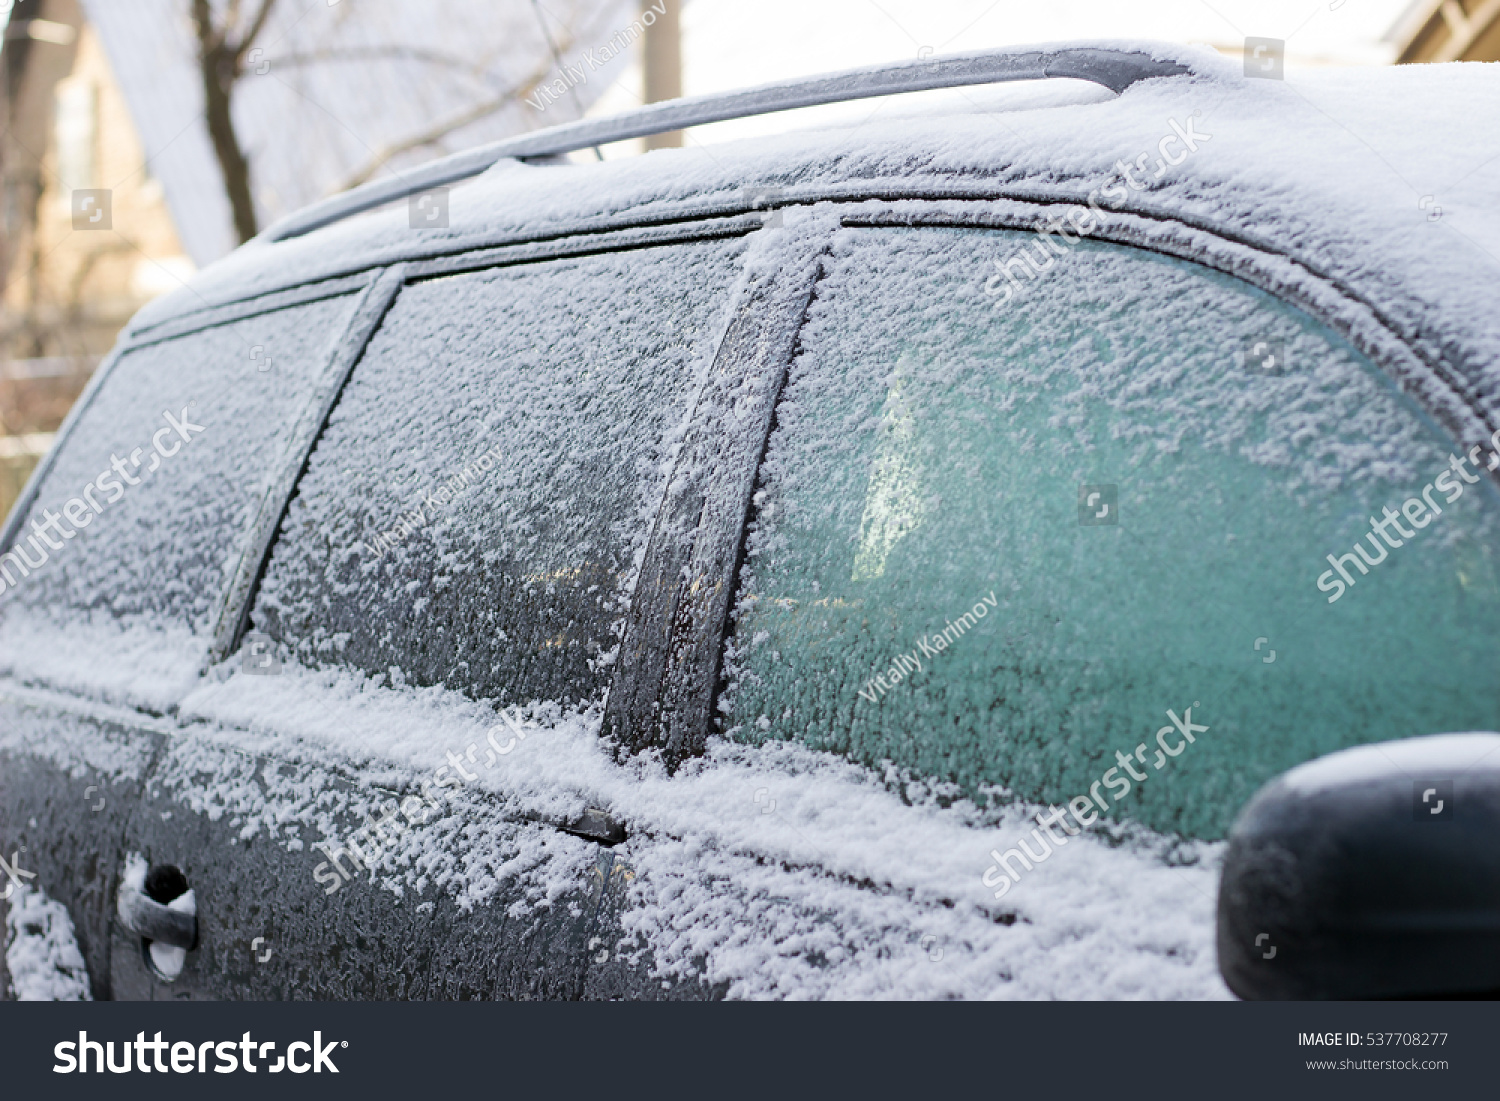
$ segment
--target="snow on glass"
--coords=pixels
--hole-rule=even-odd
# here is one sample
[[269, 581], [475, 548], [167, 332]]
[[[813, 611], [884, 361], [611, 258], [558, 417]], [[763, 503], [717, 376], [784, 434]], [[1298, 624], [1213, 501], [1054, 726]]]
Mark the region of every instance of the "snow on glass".
[[[773, 738], [760, 746], [711, 741], [706, 762], [671, 777], [613, 763], [597, 744], [597, 724], [574, 717], [546, 722], [547, 732], [508, 757], [507, 776], [489, 782], [528, 808], [559, 814], [588, 802], [616, 809], [632, 826], [631, 838], [614, 852], [634, 867], [644, 896], [626, 917], [627, 933], [644, 935], [655, 953], [652, 977], [703, 972], [735, 997], [1227, 997], [1213, 963], [1214, 844], [1181, 845], [1139, 828], [1079, 837], [1000, 904], [978, 882], [990, 852], [1016, 846], [1045, 807], [1017, 800], [990, 812], [956, 795], [954, 785], [937, 781], [890, 782], [894, 769], [868, 770]], [[1388, 171], [1394, 163], [1443, 185], [1444, 226], [1457, 223], [1469, 240], [1496, 252], [1495, 163], [1477, 166], [1472, 114], [1433, 112], [1433, 102], [1494, 103], [1494, 89], [1474, 67], [1440, 66], [1306, 76], [1319, 103], [1261, 87], [1254, 96], [1213, 102], [1213, 142], [1152, 191], [1156, 210], [1187, 209], [1208, 226], [1249, 228], [1298, 259], [1331, 273], [1380, 311], [1403, 336], [1453, 365], [1468, 385], [1493, 388], [1500, 337], [1490, 305], [1492, 282], [1475, 276], [1473, 250], [1455, 241], [1434, 246], [1435, 230], [1416, 209], [1410, 184]], [[1202, 81], [1152, 81], [1100, 102], [1074, 102], [1076, 82], [1016, 86], [1032, 107], [997, 116], [900, 118], [880, 128], [792, 135], [716, 147], [714, 157], [646, 158], [572, 167], [566, 188], [528, 166], [496, 166], [481, 184], [454, 191], [454, 222], [479, 240], [657, 203], [664, 210], [757, 183], [841, 184], [857, 176], [918, 187], [996, 170], [1018, 192], [1081, 180], [1080, 195], [1161, 134], [1161, 125], [1205, 101]], [[322, 815], [347, 785], [274, 760], [291, 739], [305, 754], [322, 745], [345, 777], [351, 755], [370, 762], [358, 775], [366, 791], [408, 769], [431, 770], [493, 719], [492, 708], [443, 690], [375, 688], [358, 673], [288, 667], [282, 677], [205, 678], [182, 704], [186, 727], [170, 740], [159, 779], [197, 813], [229, 814], [248, 837]], [[447, 822], [442, 841], [423, 848], [410, 887], [435, 883], [466, 907], [515, 897], [494, 892], [520, 875], [528, 898], [543, 904], [586, 876], [592, 847], [549, 828], [481, 814], [477, 801]], [[1363, 535], [1369, 512], [1408, 493], [1376, 494], [1374, 486], [1406, 487], [1447, 444], [1409, 450], [1395, 444], [1400, 418], [1372, 432], [1358, 380], [1332, 413], [1326, 398], [1248, 416], [1263, 441], [1266, 415], [1281, 425], [1317, 409], [1291, 450], [1305, 454], [1311, 444], [1352, 449], [1304, 472], [1316, 486], [1321, 464], [1336, 473], [1350, 523], [1321, 530], [1328, 541], [1285, 551], [1289, 573], [1297, 553], [1312, 552], [1312, 564]], [[1368, 679], [1391, 667], [1399, 643], [1417, 660], [1434, 635], [1452, 639], [1458, 615], [1489, 598], [1488, 559], [1473, 550], [1473, 526], [1465, 537], [1445, 537], [1444, 549], [1461, 580], [1431, 564], [1387, 564], [1330, 612], [1374, 594], [1394, 568], [1414, 606], [1389, 605], [1386, 623], [1370, 610], [1366, 637], [1350, 628], [1317, 655], [1329, 681], [1369, 660]], [[193, 291], [166, 296], [146, 309], [157, 320], [210, 299], [223, 302], [260, 289], [308, 283], [359, 264], [405, 258], [411, 249], [404, 206], [280, 244], [273, 252], [245, 249], [199, 275]], [[874, 463], [866, 451], [863, 467], [826, 491], [857, 499], [845, 526], [869, 536], [867, 585], [890, 584], [920, 541], [944, 520], [943, 501], [927, 492], [905, 501], [914, 528], [907, 539], [874, 508], [867, 528], [861, 526]], [[1320, 700], [1304, 656], [1277, 634], [1274, 661], [1244, 645], [1253, 667], [1244, 676], [1300, 675], [1310, 709], [1285, 683], [1270, 685], [1290, 717], [1270, 735], [1286, 743], [1288, 724], [1354, 723]], [[19, 631], [13, 604], [5, 626], [7, 658], [59, 653], [58, 669], [81, 676], [122, 665], [118, 645], [90, 648], [77, 632], [47, 633]], [[39, 754], [98, 753], [107, 739], [75, 733], [30, 707], [11, 706], [0, 741], [24, 736]], [[972, 263], [941, 288], [956, 301], [1025, 238], [1016, 235], [993, 251], [914, 248], [913, 263]], [[1159, 356], [1140, 373], [1152, 381], [1129, 425], [1151, 444], [1152, 406], [1172, 398]], [[926, 309], [935, 322], [961, 331], [983, 312], [985, 301], [964, 318], [939, 297], [891, 299], [903, 318]], [[920, 628], [931, 630], [989, 586], [951, 577]], [[1145, 298], [1165, 324], [1134, 335], [1142, 341], [1181, 339], [1185, 321], [1171, 321], [1173, 308], [1203, 302], [1203, 296], [1177, 304], [1165, 292]], [[1277, 522], [1228, 534], [1260, 541], [1267, 556], [1283, 554], [1285, 516], [1263, 506], [1255, 516]], [[887, 355], [875, 372], [855, 372], [850, 382], [869, 381], [877, 410], [896, 387]], [[1088, 602], [1042, 576], [1034, 565], [1024, 578], [1065, 611]], [[1423, 607], [1412, 574], [1425, 571], [1447, 581], [1446, 601]], [[863, 674], [910, 637], [899, 624], [869, 648]], [[1119, 526], [1088, 529], [1111, 538], [1129, 529], [1141, 501], [1122, 477], [1120, 501], [1128, 508]], [[1167, 530], [1186, 552], [1206, 535], [1178, 510]], [[1272, 456], [1240, 457], [1244, 471], [1291, 479], [1293, 471]], [[1117, 364], [1101, 362], [1112, 416], [1125, 423]], [[939, 284], [932, 269], [897, 280], [887, 266], [874, 290]], [[1125, 640], [1147, 652], [1166, 643], [1147, 616]], [[1028, 298], [1076, 292], [1071, 276], [1055, 270]], [[1461, 670], [1428, 692], [1480, 693], [1487, 690]], [[1005, 605], [981, 626], [995, 631], [1014, 617], [1017, 595], [996, 587]], [[1208, 407], [1189, 403], [1161, 419], [1201, 427]], [[912, 426], [919, 444], [932, 444], [931, 415], [918, 400]], [[760, 550], [782, 529], [768, 507], [758, 511]], [[995, 550], [1049, 549], [1026, 528]], [[1114, 573], [1123, 590], [1160, 582], [1164, 570], [1153, 565], [1138, 579]], [[977, 631], [950, 650], [945, 660], [969, 661], [968, 647], [989, 645]], [[1059, 755], [1075, 750], [1079, 726], [1054, 729]], [[893, 341], [889, 327], [871, 326], [872, 357]], [[1296, 396], [1298, 383], [1277, 379], [1271, 405]], [[1044, 735], [1042, 722], [1017, 754], [1023, 767]], [[1347, 350], [1334, 343], [1334, 376], [1351, 370]], [[60, 490], [65, 500], [100, 468], [93, 466]], [[1057, 678], [1039, 686], [1038, 701], [1052, 707]], [[893, 477], [893, 502], [901, 502], [901, 483], [925, 485], [908, 474]], [[1035, 662], [1056, 673], [1057, 656], [1042, 646]], [[958, 439], [954, 451], [969, 458], [979, 450], [972, 439]], [[1045, 432], [1029, 420], [1003, 439]], [[1473, 650], [1492, 650], [1485, 629], [1477, 629]], [[1412, 631], [1412, 618], [1430, 613], [1439, 621]], [[1183, 600], [1202, 606], [1200, 588], [1187, 585]], [[993, 478], [994, 461], [986, 459], [974, 479]], [[900, 689], [930, 691], [921, 674]], [[824, 344], [829, 336], [827, 311], [818, 306]], [[1355, 504], [1346, 499], [1364, 484], [1373, 488]], [[672, 294], [695, 294], [692, 285], [671, 283]], [[746, 796], [764, 790], [776, 810]], [[1382, 471], [1377, 462], [1393, 456], [1403, 465]], [[1116, 619], [1129, 626], [1133, 609], [1116, 609]], [[1449, 651], [1473, 668], [1465, 645]], [[1214, 65], [1211, 51], [1200, 51], [1195, 64]], [[122, 664], [148, 664], [144, 649]], [[1132, 726], [1131, 746], [1151, 730]], [[1476, 495], [1456, 504], [1491, 507]], [[783, 708], [754, 714], [780, 721]], [[1221, 374], [1237, 351], [1226, 347]], [[764, 553], [753, 564], [765, 580]], [[1059, 311], [1036, 315], [1055, 325]], [[913, 743], [932, 731], [914, 727]], [[806, 695], [786, 699], [801, 710]]]
[[[721, 327], [719, 321], [744, 243], [739, 240], [681, 245], [502, 268], [421, 282], [404, 289], [355, 371], [298, 487], [253, 613], [253, 622], [307, 663], [340, 662], [400, 683], [445, 686], [503, 702], [557, 701], [574, 704], [603, 697], [622, 613], [664, 486], [669, 456]], [[400, 525], [400, 540], [380, 537]]]
[[[1219, 837], [1256, 786], [1283, 769], [1346, 745], [1436, 731], [1500, 726], [1494, 540], [1495, 495], [1488, 486], [1451, 509], [1452, 526], [1413, 548], [1380, 579], [1330, 609], [1305, 566], [1363, 533], [1372, 510], [1446, 464], [1453, 445], [1348, 344], [1302, 313], [1237, 280], [1173, 258], [1089, 240], [1072, 247], [1025, 309], [994, 310], [982, 284], [1020, 236], [1010, 231], [844, 230], [803, 332], [764, 467], [730, 665], [725, 728], [744, 740], [794, 739], [871, 764], [889, 760], [973, 792], [998, 784], [1032, 800], [1065, 801], [1098, 777], [1116, 745], [1142, 742], [1164, 710], [1196, 699], [1215, 722], [1215, 739], [1111, 812], [1198, 837]], [[999, 605], [926, 667], [887, 692], [860, 691], [918, 636], [931, 635], [993, 588]], [[1080, 486], [1115, 486], [1118, 510], [1109, 524], [1081, 515]], [[1274, 366], [1247, 351], [1261, 342], [1284, 350]]]
[[[68, 501], [91, 495], [106, 506], [36, 570], [0, 597], [6, 623], [4, 661], [14, 669], [31, 669], [70, 683], [94, 675], [77, 648], [95, 646], [117, 658], [92, 668], [117, 676], [127, 648], [149, 654], [188, 677], [194, 674], [205, 650], [210, 612], [227, 580], [227, 571], [269, 481], [275, 477], [289, 434], [327, 364], [327, 352], [342, 333], [353, 299], [343, 296], [259, 315], [129, 351], [117, 363], [59, 452], [22, 529], [23, 537], [50, 514], [67, 514]], [[165, 418], [190, 419], [189, 440], [168, 458], [159, 455], [175, 438]], [[27, 641], [59, 629], [69, 635], [65, 654], [55, 644], [38, 648]], [[123, 495], [113, 500], [107, 485], [119, 481]]]

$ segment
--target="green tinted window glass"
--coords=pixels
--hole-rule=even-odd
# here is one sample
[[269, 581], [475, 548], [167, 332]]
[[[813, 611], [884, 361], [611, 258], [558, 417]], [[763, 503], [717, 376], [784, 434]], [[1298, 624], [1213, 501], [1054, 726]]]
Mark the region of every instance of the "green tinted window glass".
[[1500, 728], [1500, 621], [1494, 558], [1497, 497], [1490, 481], [1462, 451], [1358, 352], [1316, 320], [1233, 278], [1161, 255], [1098, 242], [1076, 243], [1008, 301], [984, 294], [984, 278], [1032, 237], [1007, 231], [845, 230], [803, 332], [762, 472], [727, 662], [726, 731], [743, 740], [794, 739], [874, 764], [886, 759], [976, 792], [998, 784], [1022, 798], [1059, 803], [1087, 795], [1110, 814], [1199, 837], [1221, 837], [1254, 788], [1282, 769], [1344, 746], [1439, 731]]

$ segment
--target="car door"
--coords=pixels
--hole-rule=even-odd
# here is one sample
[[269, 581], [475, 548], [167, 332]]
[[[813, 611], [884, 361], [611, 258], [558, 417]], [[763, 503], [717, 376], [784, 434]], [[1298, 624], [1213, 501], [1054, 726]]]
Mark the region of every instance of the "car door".
[[892, 225], [863, 210], [837, 237], [798, 343], [759, 476], [716, 707], [724, 734], [746, 742], [788, 740], [951, 784], [955, 795], [1053, 805], [1095, 830], [1130, 823], [1192, 838], [1219, 839], [1257, 786], [1294, 764], [1346, 746], [1434, 732], [1500, 728], [1496, 446], [1487, 436], [1459, 438], [1434, 381], [1417, 383], [1410, 350], [1371, 359], [1377, 325], [1344, 302], [1339, 329], [1277, 295], [1186, 256], [1095, 238], [1074, 240], [956, 224]]
[[127, 334], [76, 407], [8, 522], [0, 557], [0, 849], [26, 869], [9, 887], [39, 889], [68, 910], [95, 997], [112, 996], [112, 929], [120, 870], [151, 765], [174, 734], [176, 708], [201, 674], [211, 639], [211, 612], [223, 588], [224, 562], [233, 557], [296, 420], [325, 379], [329, 347], [336, 343], [354, 307], [359, 282], [346, 280], [213, 309]]
[[156, 761], [130, 848], [180, 868], [197, 896], [199, 944], [170, 986], [128, 953], [134, 972], [116, 983], [139, 997], [567, 998], [581, 995], [598, 903], [615, 874], [608, 849], [629, 827], [590, 802], [588, 778], [566, 770], [593, 752], [632, 593], [678, 447], [742, 289], [743, 235], [759, 220], [565, 241], [413, 265], [397, 274], [390, 301], [319, 431], [245, 601], [244, 634], [179, 709], [177, 734]]

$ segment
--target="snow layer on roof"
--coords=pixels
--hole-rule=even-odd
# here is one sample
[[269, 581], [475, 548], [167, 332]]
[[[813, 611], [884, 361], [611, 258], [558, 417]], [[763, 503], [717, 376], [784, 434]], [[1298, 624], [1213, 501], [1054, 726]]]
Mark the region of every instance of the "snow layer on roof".
[[[481, 180], [453, 190], [449, 229], [422, 231], [423, 248], [453, 248], [482, 237], [536, 235], [586, 218], [618, 216], [741, 196], [747, 187], [780, 186], [786, 198], [815, 197], [852, 181], [911, 189], [956, 184], [1079, 200], [1118, 177], [1117, 163], [1147, 155], [1149, 168], [1176, 124], [1210, 135], [1187, 159], [1124, 204], [1123, 210], [1188, 217], [1209, 228], [1284, 254], [1375, 305], [1405, 338], [1493, 393], [1500, 359], [1500, 317], [1492, 308], [1492, 283], [1500, 268], [1500, 67], [1475, 63], [1299, 73], [1285, 81], [1243, 78], [1232, 64], [1208, 51], [1169, 47], [1205, 75], [1147, 81], [1106, 102], [1070, 103], [995, 113], [971, 109], [910, 119], [874, 113], [868, 125], [654, 153], [633, 159], [557, 167], [497, 167]], [[304, 238], [246, 249], [197, 277], [197, 292], [214, 301], [338, 268], [389, 261], [415, 249], [404, 208], [339, 224]], [[189, 304], [180, 294], [152, 308], [152, 317]]]

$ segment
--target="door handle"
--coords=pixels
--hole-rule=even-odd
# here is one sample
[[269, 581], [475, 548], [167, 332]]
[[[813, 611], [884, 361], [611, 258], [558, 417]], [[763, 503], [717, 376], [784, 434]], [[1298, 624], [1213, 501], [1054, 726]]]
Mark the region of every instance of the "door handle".
[[[144, 859], [133, 855], [127, 862], [118, 893], [117, 913], [126, 928], [145, 939], [185, 951], [193, 948], [197, 939], [196, 906], [190, 889], [167, 901], [177, 903], [174, 909], [147, 894], [147, 871]], [[180, 900], [184, 896], [187, 900], [185, 906]]]

